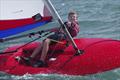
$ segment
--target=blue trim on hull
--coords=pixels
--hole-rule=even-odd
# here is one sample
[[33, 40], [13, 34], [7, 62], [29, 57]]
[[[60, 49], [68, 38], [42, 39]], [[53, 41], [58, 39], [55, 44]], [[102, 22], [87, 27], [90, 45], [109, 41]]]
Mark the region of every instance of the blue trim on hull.
[[50, 21], [45, 21], [41, 22], [38, 22], [34, 24], [27, 25], [20, 27], [10, 29], [6, 30], [1, 30], [0, 33], [0, 38], [3, 38], [14, 35], [25, 31], [30, 30], [34, 28], [39, 27], [49, 22]]

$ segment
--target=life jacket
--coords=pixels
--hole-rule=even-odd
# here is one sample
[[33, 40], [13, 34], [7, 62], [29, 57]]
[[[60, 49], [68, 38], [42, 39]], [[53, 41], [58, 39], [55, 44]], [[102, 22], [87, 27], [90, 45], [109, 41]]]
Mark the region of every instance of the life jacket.
[[68, 30], [72, 37], [76, 37], [80, 30], [78, 22], [71, 23], [70, 27], [68, 24], [67, 26], [67, 22], [65, 22], [65, 24]]

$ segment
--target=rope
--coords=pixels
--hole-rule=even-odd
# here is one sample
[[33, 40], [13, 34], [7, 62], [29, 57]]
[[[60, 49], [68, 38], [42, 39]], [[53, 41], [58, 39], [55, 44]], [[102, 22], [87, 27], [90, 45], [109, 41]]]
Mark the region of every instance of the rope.
[[23, 45], [17, 48], [16, 49], [16, 50], [5, 52], [0, 52], [0, 54], [12, 53], [16, 52], [21, 48], [22, 48], [35, 41], [41, 38], [42, 37], [43, 37], [51, 33], [52, 32], [49, 32], [43, 35], [44, 36], [39, 36], [39, 37]]

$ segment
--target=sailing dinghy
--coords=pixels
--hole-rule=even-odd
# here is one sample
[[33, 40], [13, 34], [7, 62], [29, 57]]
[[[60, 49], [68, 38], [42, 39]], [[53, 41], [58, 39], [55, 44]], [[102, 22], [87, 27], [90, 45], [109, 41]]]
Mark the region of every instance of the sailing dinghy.
[[[38, 68], [30, 66], [25, 64], [25, 62], [21, 60], [21, 57], [25, 57], [29, 56], [40, 43], [41, 42], [34, 42], [27, 44], [23, 44], [9, 47], [3, 51], [0, 55], [0, 71], [10, 74], [16, 75], [33, 74], [59, 74], [78, 75], [82, 75], [93, 74], [101, 72], [107, 71], [118, 68], [120, 67], [120, 41], [118, 40], [109, 39], [97, 38], [83, 38], [71, 39], [70, 35], [68, 33], [69, 39], [70, 39], [72, 43], [71, 45], [67, 45], [67, 42], [65, 41], [58, 42], [56, 45], [52, 45], [49, 50], [49, 52], [46, 61], [49, 65], [45, 67], [38, 67]], [[60, 17], [53, 6], [52, 4], [51, 6], [50, 0], [46, 0], [46, 4], [41, 0], [24, 0], [24, 3], [22, 1], [17, 1], [15, 2], [15, 0], [11, 1], [7, 0], [1, 0], [0, 6], [1, 4], [2, 6], [0, 13], [3, 15], [1, 16], [0, 17], [0, 40], [1, 42], [8, 41], [14, 39], [37, 34], [41, 35], [43, 32], [40, 31], [38, 32], [28, 34], [15, 37], [8, 37], [15, 34], [32, 29], [45, 24], [51, 21], [52, 17], [48, 10], [51, 10], [52, 14], [55, 14], [58, 20], [62, 25], [63, 23], [60, 18]], [[19, 3], [17, 6], [18, 6], [24, 5], [23, 6], [24, 7], [19, 7], [17, 8], [15, 4], [12, 3]], [[33, 64], [35, 60], [39, 58], [39, 56], [35, 56], [37, 57], [33, 60]], [[6, 6], [9, 6], [9, 11], [6, 10]], [[29, 3], [24, 6], [25, 2], [26, 3]], [[10, 5], [5, 5], [5, 4], [9, 4]], [[28, 6], [28, 8], [26, 7], [25, 6]], [[28, 16], [29, 13], [31, 14]], [[47, 33], [43, 34], [46, 35]], [[49, 9], [46, 8], [50, 7], [49, 8]], [[32, 12], [28, 12], [31, 11], [33, 11]], [[79, 52], [77, 51], [80, 50]]]

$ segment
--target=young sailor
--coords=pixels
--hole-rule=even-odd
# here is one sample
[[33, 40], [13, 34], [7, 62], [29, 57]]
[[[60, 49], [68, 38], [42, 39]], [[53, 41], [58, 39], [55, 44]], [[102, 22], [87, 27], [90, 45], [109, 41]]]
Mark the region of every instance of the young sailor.
[[[50, 44], [53, 40], [57, 40], [57, 41], [61, 40], [65, 40], [66, 38], [66, 36], [64, 30], [60, 30], [60, 32], [58, 28], [52, 30], [55, 32], [53, 35], [51, 35], [43, 41], [42, 46], [43, 47], [39, 46], [38, 46], [32, 54], [32, 55], [25, 61], [30, 62], [31, 59], [35, 57], [39, 52], [40, 54], [40, 51], [42, 51], [41, 55], [40, 60], [36, 62], [33, 66], [36, 67], [42, 67], [46, 65], [46, 64], [45, 60], [49, 49]], [[79, 26], [77, 18], [77, 13], [73, 11], [72, 11], [68, 13], [68, 20], [69, 21], [65, 22], [65, 24], [68, 30], [72, 37], [76, 37], [79, 32]]]

